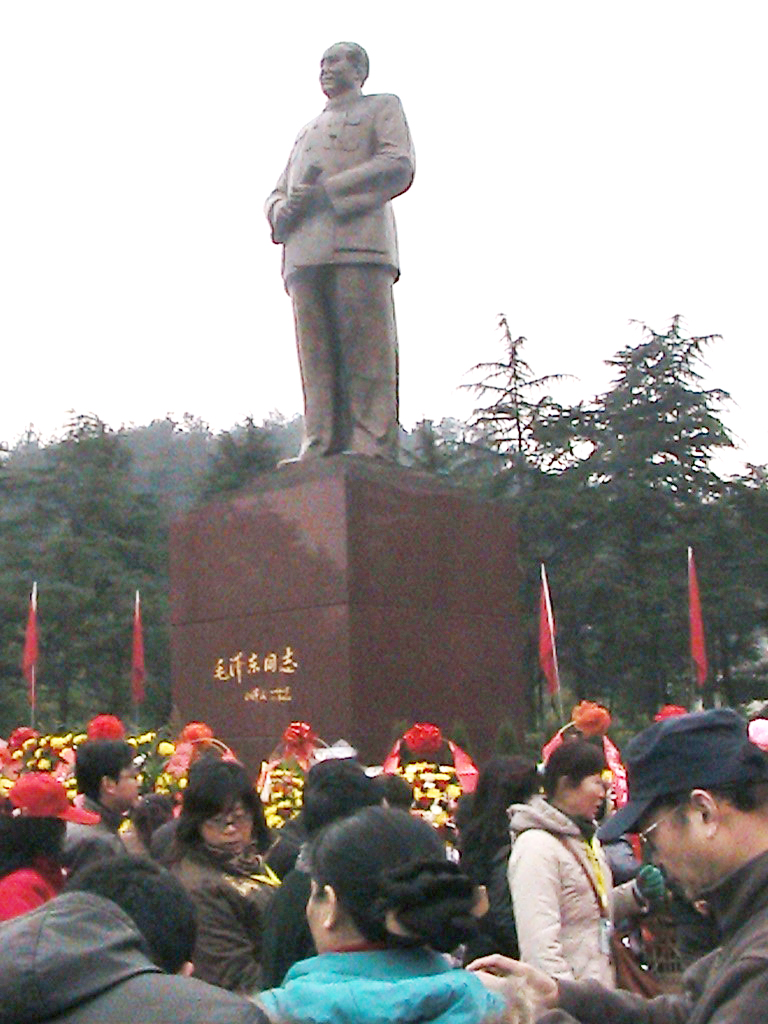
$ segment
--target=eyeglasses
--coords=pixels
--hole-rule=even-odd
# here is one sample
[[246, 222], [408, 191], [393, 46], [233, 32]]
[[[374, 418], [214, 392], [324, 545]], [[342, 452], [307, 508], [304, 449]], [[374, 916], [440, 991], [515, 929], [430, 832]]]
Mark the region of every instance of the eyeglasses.
[[228, 828], [239, 829], [245, 825], [253, 822], [253, 816], [246, 810], [241, 808], [233, 811], [228, 814], [220, 814], [205, 820], [205, 825], [221, 833], [225, 832]]
[[654, 831], [678, 809], [676, 806], [669, 809], [666, 813], [662, 815], [646, 829], [637, 833], [640, 841], [644, 848], [651, 853], [655, 851], [654, 841], [652, 837]]

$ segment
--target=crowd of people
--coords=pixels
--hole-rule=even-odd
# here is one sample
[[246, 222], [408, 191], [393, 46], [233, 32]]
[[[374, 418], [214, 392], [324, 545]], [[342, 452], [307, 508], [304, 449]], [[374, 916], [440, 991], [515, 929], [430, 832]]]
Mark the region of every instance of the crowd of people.
[[[244, 765], [212, 748], [191, 762], [180, 805], [155, 793], [140, 798], [132, 746], [123, 740], [89, 740], [78, 747], [75, 771], [79, 796], [73, 804], [61, 783], [45, 772], [23, 772], [10, 790], [0, 824], [0, 1024], [166, 1022], [440, 1022], [444, 1024], [565, 1024], [570, 1021], [640, 1024], [726, 1024], [760, 1020], [768, 1001], [768, 762], [735, 711], [719, 709], [662, 718], [629, 742], [625, 756], [629, 789], [618, 802], [601, 738], [565, 732], [539, 765], [522, 757], [493, 757], [482, 767], [475, 791], [458, 802], [454, 843], [410, 811], [410, 788], [399, 775], [373, 775], [351, 756], [321, 760], [307, 771], [301, 811], [278, 831], [268, 829], [261, 800]], [[661, 989], [640, 957], [638, 941], [660, 908], [677, 923], [681, 958], [689, 964], [679, 984]]]

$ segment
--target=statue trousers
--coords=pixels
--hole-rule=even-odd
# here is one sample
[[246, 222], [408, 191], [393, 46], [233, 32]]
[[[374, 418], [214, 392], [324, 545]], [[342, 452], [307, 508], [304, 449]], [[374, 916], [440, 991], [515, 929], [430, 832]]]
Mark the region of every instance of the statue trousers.
[[305, 407], [304, 439], [300, 455], [301, 459], [347, 452], [390, 459], [396, 458], [398, 430], [398, 361], [396, 328], [392, 291], [395, 275], [391, 267], [373, 264], [350, 264], [307, 267], [292, 275], [286, 284], [292, 300]]

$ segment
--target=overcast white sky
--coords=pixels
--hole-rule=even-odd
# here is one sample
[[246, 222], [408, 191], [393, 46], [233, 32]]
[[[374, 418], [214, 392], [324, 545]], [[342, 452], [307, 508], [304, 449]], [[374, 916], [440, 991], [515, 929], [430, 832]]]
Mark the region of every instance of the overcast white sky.
[[321, 51], [340, 38], [366, 46], [372, 66], [367, 92], [396, 92], [403, 101], [418, 152], [415, 184], [396, 204], [403, 276], [395, 291], [400, 337], [402, 422], [470, 413], [472, 396], [456, 390], [473, 364], [499, 354], [497, 314], [506, 312], [513, 333], [528, 337], [527, 359], [538, 373], [573, 373], [580, 378], [557, 393], [565, 401], [591, 397], [611, 380], [603, 360], [638, 337], [627, 321], [634, 317], [662, 329], [673, 313], [683, 314], [692, 333], [723, 333], [708, 353], [707, 384], [730, 390], [734, 401], [724, 417], [742, 442], [745, 461], [768, 461], [768, 436], [763, 419], [768, 343], [768, 312], [765, 307], [767, 216], [765, 6], [751, 1], [538, 0], [449, 4], [429, 0], [266, 4], [248, 0], [5, 0], [0, 5], [0, 328], [3, 381], [0, 440], [11, 441], [31, 422], [47, 437], [65, 422], [68, 410], [95, 412], [113, 426], [191, 411], [221, 430], [249, 415], [300, 411], [301, 399], [290, 308], [262, 210], [298, 131], [324, 104], [317, 80]]

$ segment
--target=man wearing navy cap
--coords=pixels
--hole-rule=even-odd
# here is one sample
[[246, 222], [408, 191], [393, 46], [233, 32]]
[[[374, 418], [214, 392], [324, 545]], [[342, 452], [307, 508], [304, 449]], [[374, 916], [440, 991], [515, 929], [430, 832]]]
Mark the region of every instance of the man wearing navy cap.
[[601, 838], [608, 841], [628, 831], [638, 833], [648, 853], [685, 892], [690, 899], [705, 899], [720, 929], [721, 946], [692, 965], [683, 976], [683, 994], [648, 999], [625, 992], [610, 991], [593, 982], [556, 981], [539, 971], [506, 958], [492, 957], [475, 962], [473, 968], [525, 979], [539, 1012], [538, 1021], [560, 1024], [575, 1020], [590, 1024], [612, 1021], [630, 1024], [752, 1024], [768, 1020], [768, 758], [747, 738], [746, 723], [731, 709], [719, 709], [672, 718], [655, 724], [635, 737], [626, 750], [630, 800], [601, 830]]

